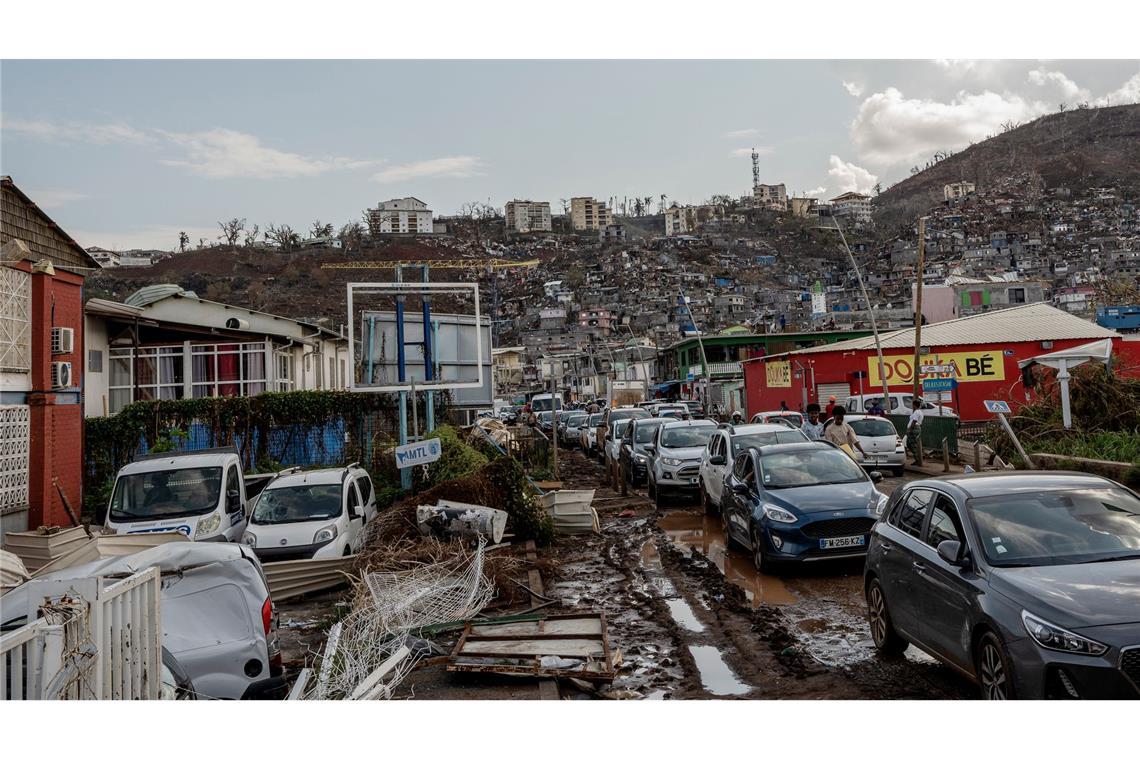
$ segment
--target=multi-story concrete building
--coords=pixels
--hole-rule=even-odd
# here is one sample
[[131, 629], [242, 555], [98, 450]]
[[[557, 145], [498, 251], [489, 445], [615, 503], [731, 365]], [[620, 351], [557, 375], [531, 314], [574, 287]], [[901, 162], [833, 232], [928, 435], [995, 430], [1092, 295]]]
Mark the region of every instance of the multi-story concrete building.
[[506, 228], [508, 231], [522, 233], [552, 230], [551, 212], [549, 202], [535, 202], [527, 200], [512, 200], [505, 205]]
[[571, 201], [571, 221], [574, 231], [596, 231], [601, 230], [613, 223], [612, 210], [608, 209], [605, 203], [590, 197], [573, 197]]
[[406, 197], [382, 202], [374, 209], [369, 209], [369, 228], [375, 234], [433, 234], [433, 213], [424, 202], [413, 197]]
[[795, 217], [806, 218], [819, 215], [819, 211], [817, 207], [817, 199], [809, 197], [791, 197], [789, 201], [790, 210]]
[[785, 185], [781, 183], [776, 185], [756, 184], [753, 189], [753, 196], [754, 204], [764, 209], [783, 212], [788, 211], [788, 202]]
[[847, 192], [830, 200], [832, 217], [845, 217], [856, 225], [865, 225], [871, 223], [872, 213], [870, 196], [854, 192]]
[[94, 246], [87, 249], [87, 253], [103, 268], [109, 268], [121, 266], [121, 255], [119, 252], [96, 246]]

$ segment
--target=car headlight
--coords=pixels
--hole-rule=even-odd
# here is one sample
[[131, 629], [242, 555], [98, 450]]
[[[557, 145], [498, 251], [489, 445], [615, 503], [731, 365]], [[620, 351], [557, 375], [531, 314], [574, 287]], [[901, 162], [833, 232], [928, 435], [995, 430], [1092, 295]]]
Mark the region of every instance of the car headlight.
[[257, 539], [255, 534], [247, 531], [243, 535], [241, 540], [245, 544], [251, 547], [256, 547], [257, 543]]
[[202, 536], [210, 534], [216, 531], [219, 527], [221, 523], [221, 515], [216, 513], [198, 521], [195, 529], [194, 536], [195, 540]]
[[887, 503], [889, 502], [889, 496], [880, 493], [877, 498], [877, 501], [875, 511], [876, 516], [881, 516]]
[[336, 538], [338, 534], [337, 527], [334, 525], [330, 525], [317, 531], [313, 539], [313, 543], [320, 543], [330, 541]]
[[770, 520], [783, 523], [793, 523], [797, 521], [796, 516], [782, 508], [774, 505], [764, 504], [763, 509], [764, 515]]
[[1024, 626], [1031, 637], [1039, 646], [1047, 649], [1075, 654], [1098, 656], [1107, 651], [1108, 647], [1100, 643], [1076, 634], [1052, 624], [1023, 610], [1021, 614]]
[[648, 461], [646, 456], [639, 454], [634, 454], [634, 461], [639, 464], [644, 464]]
[[679, 466], [683, 464], [684, 460], [668, 457], [662, 457], [661, 460], [662, 464], [670, 466]]

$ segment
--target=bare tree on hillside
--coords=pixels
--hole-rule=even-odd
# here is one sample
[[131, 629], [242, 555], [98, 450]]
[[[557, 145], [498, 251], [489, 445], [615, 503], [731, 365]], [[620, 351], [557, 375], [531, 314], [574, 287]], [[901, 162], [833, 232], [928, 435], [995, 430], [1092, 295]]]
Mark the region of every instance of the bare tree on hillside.
[[285, 224], [278, 226], [271, 223], [266, 230], [265, 236], [267, 240], [279, 246], [281, 250], [287, 252], [292, 250], [299, 243], [299, 237], [290, 226]]
[[187, 247], [190, 243], [190, 239], [188, 235], [185, 231], [179, 231], [179, 253], [185, 253]]
[[379, 214], [373, 214], [367, 209], [363, 211], [363, 217], [364, 227], [368, 230], [368, 235], [371, 240], [372, 245], [375, 245], [381, 235], [380, 219]]
[[461, 205], [458, 212], [458, 216], [466, 218], [466, 225], [471, 232], [476, 245], [482, 245], [482, 231], [486, 222], [497, 215], [496, 209], [489, 204], [481, 201], [471, 201]]
[[260, 233], [259, 225], [255, 224], [249, 229], [245, 231], [244, 240], [244, 246], [248, 248], [256, 244], [258, 236]]
[[339, 231], [339, 236], [343, 243], [344, 248], [346, 252], [351, 252], [358, 251], [363, 245], [365, 230], [363, 225], [359, 222], [353, 222], [344, 224]]
[[331, 224], [324, 224], [318, 219], [312, 223], [310, 230], [310, 238], [320, 238], [332, 236], [335, 227]]
[[245, 227], [246, 219], [234, 218], [225, 222], [217, 222], [222, 232], [220, 238], [224, 240], [232, 249], [236, 248], [237, 241], [241, 233]]

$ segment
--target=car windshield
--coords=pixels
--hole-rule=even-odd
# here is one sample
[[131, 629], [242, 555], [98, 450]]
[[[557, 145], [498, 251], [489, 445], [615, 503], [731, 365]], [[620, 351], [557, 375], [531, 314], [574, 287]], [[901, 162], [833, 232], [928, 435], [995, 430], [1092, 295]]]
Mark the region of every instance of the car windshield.
[[577, 415], [572, 415], [566, 418], [566, 427], [576, 427], [582, 424], [588, 416], [579, 414]]
[[277, 488], [261, 492], [251, 516], [251, 522], [258, 524], [271, 524], [301, 522], [333, 518], [341, 515], [341, 486], [338, 482], [331, 484], [317, 484]]
[[809, 449], [805, 450], [765, 454], [759, 458], [760, 481], [765, 489], [771, 489], [859, 482], [867, 479], [861, 468], [846, 454], [836, 449]]
[[1140, 499], [1121, 488], [1104, 487], [1006, 494], [968, 500], [967, 505], [973, 517], [987, 561], [993, 566], [1040, 566], [1133, 558], [1140, 558]]
[[887, 420], [880, 418], [853, 419], [849, 423], [857, 436], [870, 437], [874, 437], [897, 436], [897, 432], [893, 424]]
[[797, 431], [790, 430], [784, 431], [762, 432], [732, 436], [733, 453], [734, 457], [743, 451], [749, 448], [776, 444], [801, 443], [805, 441], [804, 435]]
[[618, 409], [610, 412], [610, 421], [614, 422], [619, 420], [648, 417], [648, 413], [640, 409]]
[[539, 414], [539, 420], [542, 422], [550, 422], [553, 417], [553, 411], [547, 411]]
[[672, 427], [662, 430], [661, 445], [665, 447], [676, 448], [697, 447], [706, 445], [708, 440], [716, 428], [713, 424], [702, 426], [684, 426]]
[[120, 476], [116, 483], [110, 507], [111, 520], [158, 519], [199, 515], [213, 511], [218, 505], [223, 470], [219, 466], [160, 471]]
[[[531, 402], [531, 409], [535, 412], [548, 411], [554, 409], [556, 405], [555, 399], [548, 396], [544, 398], [534, 398]], [[560, 398], [557, 404], [557, 408], [561, 408]]]
[[612, 424], [613, 428], [611, 438], [619, 438], [624, 437], [625, 433], [631, 422], [631, 420], [620, 420]]
[[591, 427], [595, 427], [601, 424], [603, 420], [603, 414], [599, 413], [596, 413], [589, 416], [586, 424]]
[[800, 413], [792, 413], [779, 413], [766, 415], [765, 422], [774, 423], [784, 422], [798, 428], [803, 424], [803, 417]]
[[636, 443], [648, 443], [652, 440], [657, 428], [661, 425], [658, 424], [641, 424], [636, 427], [634, 439]]

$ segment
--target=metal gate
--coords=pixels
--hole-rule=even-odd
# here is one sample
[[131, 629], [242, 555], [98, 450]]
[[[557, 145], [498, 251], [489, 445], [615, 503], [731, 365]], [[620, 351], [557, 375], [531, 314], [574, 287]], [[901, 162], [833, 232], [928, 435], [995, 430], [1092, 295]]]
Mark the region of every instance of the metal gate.
[[0, 533], [27, 530], [27, 512], [29, 504], [29, 490], [30, 408], [26, 405], [0, 405]]
[[851, 395], [850, 386], [847, 382], [840, 383], [821, 383], [816, 386], [817, 392], [816, 401], [822, 406], [826, 406], [831, 395], [835, 395], [837, 399], [837, 404], [843, 404], [847, 398]]

